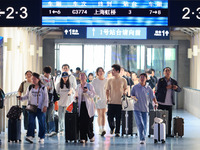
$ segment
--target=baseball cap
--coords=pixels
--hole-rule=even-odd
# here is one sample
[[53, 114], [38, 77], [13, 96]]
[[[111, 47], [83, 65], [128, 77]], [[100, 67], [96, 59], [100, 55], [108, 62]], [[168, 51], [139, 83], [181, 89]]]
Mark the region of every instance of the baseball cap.
[[80, 71], [81, 70], [80, 67], [77, 67], [76, 70]]
[[67, 72], [63, 72], [62, 75], [62, 77], [68, 77], [68, 73]]

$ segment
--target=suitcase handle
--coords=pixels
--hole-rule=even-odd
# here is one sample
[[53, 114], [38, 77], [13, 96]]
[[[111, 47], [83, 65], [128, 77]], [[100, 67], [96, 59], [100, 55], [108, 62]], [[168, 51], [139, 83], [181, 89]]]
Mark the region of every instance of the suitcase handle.
[[17, 104], [19, 107], [21, 102], [21, 101], [17, 99], [21, 96], [16, 96]]

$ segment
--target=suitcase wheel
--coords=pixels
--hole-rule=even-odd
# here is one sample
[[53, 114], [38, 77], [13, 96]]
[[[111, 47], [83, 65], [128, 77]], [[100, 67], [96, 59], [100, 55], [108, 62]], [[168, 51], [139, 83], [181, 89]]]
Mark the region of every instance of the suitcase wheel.
[[155, 138], [154, 141], [154, 143], [157, 143], [158, 142]]
[[21, 142], [21, 139], [19, 139], [19, 142]]
[[16, 143], [19, 141], [15, 140], [15, 144]]
[[133, 134], [130, 135], [133, 136]]
[[77, 143], [76, 139], [75, 141], [74, 139], [74, 143]]
[[149, 139], [151, 136], [152, 135], [148, 135]]
[[10, 140], [7, 141], [10, 142]]
[[68, 140], [66, 140], [66, 143], [68, 143]]
[[135, 136], [137, 137], [138, 135], [136, 132]]
[[164, 142], [165, 144], [165, 140], [161, 140], [163, 144]]

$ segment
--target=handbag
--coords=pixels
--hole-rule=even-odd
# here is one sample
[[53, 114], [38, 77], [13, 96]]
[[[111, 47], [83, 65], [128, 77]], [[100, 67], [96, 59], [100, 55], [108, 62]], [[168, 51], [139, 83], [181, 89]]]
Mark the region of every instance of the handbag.
[[54, 103], [60, 99], [60, 98], [57, 93], [55, 89], [55, 87], [53, 78], [52, 76], [53, 88], [54, 86], [53, 95], [53, 99]]
[[38, 101], [39, 97], [38, 99], [39, 95], [40, 87], [37, 94], [37, 105], [29, 104], [26, 106], [26, 110], [33, 113], [37, 113], [37, 111], [38, 105], [37, 107], [38, 103]]

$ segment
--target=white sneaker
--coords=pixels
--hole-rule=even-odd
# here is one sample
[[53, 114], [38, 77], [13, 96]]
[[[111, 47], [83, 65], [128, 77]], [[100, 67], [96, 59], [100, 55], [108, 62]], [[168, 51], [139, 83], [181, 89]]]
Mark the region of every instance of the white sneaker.
[[43, 139], [39, 139], [39, 143], [44, 144], [44, 139], [42, 138]]
[[33, 143], [33, 137], [31, 136], [29, 136], [24, 139], [30, 143]]
[[84, 140], [80, 140], [80, 143], [86, 143], [86, 141]]
[[145, 141], [140, 141], [140, 144], [145, 144]]
[[94, 142], [95, 140], [94, 135], [90, 140], [90, 142]]
[[50, 137], [57, 135], [57, 133], [53, 131], [53, 132], [50, 133], [49, 136]]

